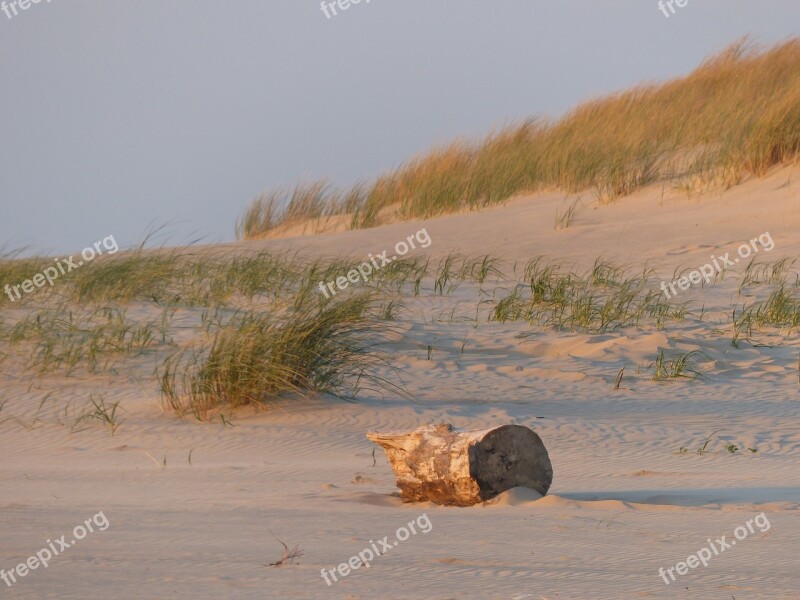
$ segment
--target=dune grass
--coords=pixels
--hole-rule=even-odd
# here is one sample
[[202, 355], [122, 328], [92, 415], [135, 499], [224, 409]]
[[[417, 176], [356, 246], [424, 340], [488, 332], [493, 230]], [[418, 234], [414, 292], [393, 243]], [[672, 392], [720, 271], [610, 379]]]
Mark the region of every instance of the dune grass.
[[[199, 254], [184, 248], [150, 250], [137, 249], [102, 258], [92, 263], [91, 268], [83, 268], [58, 279], [53, 287], [45, 286], [13, 302], [6, 295], [0, 296], [0, 306], [15, 307], [35, 305], [53, 300], [74, 302], [81, 305], [140, 302], [148, 302], [163, 306], [214, 306], [258, 298], [275, 300], [304, 286], [309, 287], [347, 272], [357, 264], [353, 259], [303, 260], [294, 255], [268, 252], [241, 253], [208, 252]], [[0, 259], [0, 281], [20, 281], [30, 278], [46, 259]]]
[[664, 348], [661, 348], [655, 360], [650, 366], [654, 371], [652, 378], [653, 381], [658, 381], [680, 379], [695, 379], [700, 377], [704, 377], [703, 372], [697, 365], [698, 362], [703, 360], [710, 361], [710, 357], [702, 351], [697, 350], [679, 353], [671, 356], [667, 356]]
[[373, 295], [365, 294], [322, 306], [307, 306], [282, 314], [265, 311], [245, 312], [232, 318], [216, 332], [210, 347], [195, 348], [169, 356], [158, 370], [163, 402], [180, 415], [191, 414], [204, 421], [213, 410], [221, 408], [235, 409], [244, 406], [266, 406], [270, 400], [288, 394], [304, 396], [313, 393], [326, 393], [353, 398], [364, 385], [390, 390], [403, 394], [400, 388], [374, 373], [371, 368], [388, 362], [374, 346], [387, 332], [376, 315]]
[[580, 198], [577, 198], [570, 203], [564, 205], [557, 210], [554, 226], [554, 231], [561, 231], [569, 228], [574, 222], [577, 217], [580, 207]]
[[[17, 303], [0, 304], [0, 366], [39, 380], [52, 376], [77, 377], [130, 374], [142, 382], [151, 377], [167, 410], [203, 419], [240, 406], [269, 407], [276, 399], [327, 393], [356, 398], [361, 390], [388, 391], [391, 396], [404, 396], [387, 355], [379, 351], [395, 332], [393, 321], [416, 315], [416, 298], [426, 296], [421, 304], [451, 305], [450, 318], [433, 320], [452, 323], [528, 322], [532, 329], [519, 332], [520, 339], [546, 328], [602, 335], [633, 327], [681, 329], [687, 319], [703, 320], [703, 314], [691, 311], [689, 302], [666, 301], [648, 264], [632, 269], [600, 258], [584, 272], [540, 257], [508, 267], [491, 255], [446, 254], [437, 259], [421, 256], [403, 258], [374, 273], [370, 279], [328, 298], [319, 291], [319, 283], [339, 277], [357, 265], [355, 259], [324, 259], [265, 252], [194, 252], [163, 249], [149, 252], [137, 250], [106, 257]], [[750, 262], [741, 272], [733, 272], [743, 304], [730, 312], [709, 317], [732, 326], [732, 346], [761, 334], [790, 333], [800, 327], [800, 281], [791, 258], [769, 263]], [[654, 365], [659, 380], [693, 375], [698, 354], [668, 357], [662, 354]], [[0, 260], [0, 272], [27, 279], [40, 261]], [[114, 429], [116, 413], [100, 403], [86, 414]], [[451, 302], [444, 298], [459, 291]]]
[[786, 257], [773, 263], [759, 263], [755, 259], [751, 260], [742, 273], [738, 292], [739, 296], [750, 295], [766, 288], [768, 295], [763, 299], [745, 303], [733, 309], [731, 318], [732, 324], [732, 334], [731, 345], [738, 347], [742, 336], [747, 341], [751, 340], [755, 331], [763, 331], [770, 328], [778, 328], [790, 334], [800, 328], [800, 277], [793, 269], [798, 259]]
[[32, 312], [8, 328], [0, 338], [5, 340], [17, 355], [23, 352], [26, 368], [41, 376], [49, 373], [62, 372], [68, 375], [82, 367], [89, 373], [97, 373], [107, 369], [119, 358], [139, 355], [155, 347], [172, 344], [167, 317], [157, 322], [128, 318], [125, 309], [108, 306], [83, 308], [62, 304], [55, 307]]
[[579, 105], [558, 121], [535, 119], [509, 127], [476, 142], [458, 141], [415, 158], [368, 184], [340, 190], [325, 182], [300, 183], [291, 191], [270, 192], [257, 198], [238, 221], [237, 234], [240, 239], [256, 239], [281, 226], [331, 215], [349, 215], [352, 229], [376, 226], [397, 214], [401, 219], [422, 218], [491, 205], [525, 192], [555, 187], [570, 193], [589, 191], [606, 203], [654, 182], [667, 182], [670, 186], [689, 191], [731, 187], [750, 175], [763, 176], [773, 166], [795, 160], [800, 152], [800, 37], [764, 50], [740, 42], [704, 62], [691, 74], [672, 81], [641, 86]]
[[544, 262], [543, 258], [538, 257], [529, 261], [524, 268], [524, 284], [518, 284], [512, 292], [498, 301], [491, 312], [490, 320], [501, 322], [524, 320], [536, 325], [566, 330], [593, 333], [603, 333], [649, 321], [659, 329], [669, 320], [682, 320], [686, 317], [688, 303], [671, 303], [664, 298], [651, 279], [651, 270], [646, 266], [638, 274], [630, 274], [622, 267], [599, 258], [588, 273], [579, 273], [566, 269], [561, 264]]

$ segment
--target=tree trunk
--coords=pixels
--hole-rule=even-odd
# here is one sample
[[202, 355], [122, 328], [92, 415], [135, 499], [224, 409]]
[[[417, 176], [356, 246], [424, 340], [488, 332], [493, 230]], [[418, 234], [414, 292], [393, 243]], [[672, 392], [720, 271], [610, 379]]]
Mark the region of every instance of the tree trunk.
[[410, 432], [368, 433], [367, 438], [383, 447], [397, 479], [404, 502], [430, 501], [444, 505], [468, 506], [491, 499], [506, 490], [519, 486], [531, 488], [543, 495], [549, 490], [553, 475], [552, 466], [546, 449], [539, 436], [529, 428], [517, 425], [508, 425], [477, 431], [458, 431], [448, 424], [424, 426]]

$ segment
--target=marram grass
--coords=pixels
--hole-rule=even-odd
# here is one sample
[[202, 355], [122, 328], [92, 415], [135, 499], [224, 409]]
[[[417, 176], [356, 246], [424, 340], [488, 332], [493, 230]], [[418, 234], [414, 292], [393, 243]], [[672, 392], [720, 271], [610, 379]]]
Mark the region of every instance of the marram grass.
[[417, 157], [366, 185], [339, 190], [326, 182], [300, 183], [293, 190], [269, 192], [255, 200], [236, 224], [239, 239], [260, 238], [277, 227], [335, 215], [349, 215], [351, 228], [373, 227], [393, 218], [422, 218], [492, 205], [519, 194], [553, 187], [572, 193], [589, 191], [606, 203], [658, 181], [688, 191], [731, 187], [749, 175], [762, 177], [771, 167], [796, 160], [800, 149], [800, 37], [762, 51], [740, 42], [708, 60], [685, 77], [663, 83], [645, 85], [582, 104], [555, 122], [535, 118], [472, 142], [456, 142]]
[[300, 396], [325, 393], [352, 398], [364, 386], [387, 389], [403, 394], [397, 386], [375, 374], [374, 367], [388, 362], [374, 346], [386, 331], [386, 325], [377, 318], [374, 298], [370, 294], [351, 297], [322, 306], [309, 304], [299, 309], [281, 314], [265, 311], [246, 312], [232, 318], [216, 332], [210, 347], [177, 353], [167, 358], [158, 370], [163, 402], [180, 415], [191, 414], [202, 421], [217, 408], [234, 409], [245, 406], [265, 406], [272, 400], [288, 394]]

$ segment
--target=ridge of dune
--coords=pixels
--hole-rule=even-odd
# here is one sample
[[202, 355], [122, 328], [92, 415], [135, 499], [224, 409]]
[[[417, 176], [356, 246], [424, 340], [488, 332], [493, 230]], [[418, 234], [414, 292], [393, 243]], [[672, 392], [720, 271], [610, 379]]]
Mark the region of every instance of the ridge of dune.
[[[532, 593], [548, 598], [673, 598], [676, 592], [659, 579], [658, 567], [672, 565], [763, 511], [773, 529], [756, 533], [708, 567], [680, 580], [694, 597], [791, 597], [799, 584], [794, 563], [800, 531], [800, 488], [795, 484], [800, 443], [796, 337], [776, 330], [734, 349], [721, 320], [737, 300], [735, 276], [709, 287], [694, 287], [680, 295], [713, 316], [694, 316], [660, 329], [644, 325], [603, 333], [566, 332], [515, 322], [471, 321], [482, 287], [466, 282], [448, 296], [428, 292], [402, 298], [407, 309], [397, 320], [398, 334], [385, 345], [415, 401], [368, 392], [355, 404], [331, 398], [285, 399], [262, 411], [240, 411], [230, 421], [199, 424], [161, 411], [150, 357], [133, 358], [126, 369], [103, 377], [48, 377], [32, 385], [20, 372], [5, 370], [0, 425], [0, 516], [5, 522], [0, 567], [12, 566], [101, 509], [112, 523], [108, 531], [87, 538], [49, 567], [10, 591], [9, 598], [91, 597], [164, 598], [164, 590], [191, 589], [193, 598], [256, 597], [266, 589], [273, 598], [376, 598], [401, 588], [404, 598], [510, 599]], [[413, 251], [436, 261], [452, 252], [496, 255], [507, 275], [486, 285], [500, 294], [513, 288], [513, 263], [541, 255], [586, 269], [601, 255], [637, 269], [647, 262], [665, 279], [682, 267], [694, 268], [766, 231], [775, 243], [765, 261], [800, 255], [800, 180], [794, 167], [780, 169], [724, 192], [690, 199], [675, 191], [652, 187], [603, 207], [587, 196], [571, 228], [554, 231], [555, 211], [572, 198], [550, 192], [489, 209], [368, 229], [210, 246], [200, 252], [269, 250], [315, 256], [366, 256], [389, 248], [424, 226], [432, 239], [430, 247]], [[463, 510], [401, 503], [387, 461], [364, 436], [368, 430], [400, 430], [442, 421], [477, 429], [512, 422], [535, 428], [549, 451], [555, 472], [552, 491], [542, 499], [528, 490], [512, 489], [490, 502]], [[433, 527], [399, 544], [371, 565], [329, 588], [319, 576], [424, 513]], [[64, 413], [99, 391], [119, 402], [123, 422], [113, 436], [96, 425], [72, 432]], [[704, 352], [708, 380], [653, 382], [649, 367], [661, 349]], [[266, 568], [283, 550], [275, 538], [305, 551], [298, 565]], [[181, 315], [182, 332], [199, 325], [198, 313]], [[58, 408], [39, 410], [48, 394], [58, 394]], [[135, 305], [142, 318], [158, 315], [153, 306]], [[626, 373], [619, 391], [611, 388], [622, 365]], [[716, 431], [708, 452], [696, 451]]]
[[[327, 256], [360, 256], [387, 248], [424, 226], [434, 242], [424, 253], [437, 258], [454, 251], [474, 255], [484, 251], [498, 256], [508, 263], [541, 255], [589, 267], [599, 256], [639, 265], [648, 262], [690, 266], [689, 260], [735, 246], [765, 231], [783, 233], [781, 252], [787, 255], [800, 255], [800, 245], [788, 233], [800, 225], [800, 220], [793, 204], [800, 195], [800, 167], [787, 166], [774, 169], [764, 178], [752, 178], [726, 191], [693, 195], [691, 199], [684, 193], [665, 184], [647, 187], [610, 204], [602, 204], [590, 194], [566, 194], [552, 191], [513, 199], [502, 205], [420, 220], [402, 221], [369, 229], [324, 232], [313, 235], [297, 235], [296, 229], [282, 237], [236, 243], [234, 248], [288, 250]], [[577, 199], [580, 207], [573, 225], [563, 231], [554, 231], [557, 211]], [[758, 224], [757, 231], [753, 231], [755, 218]]]

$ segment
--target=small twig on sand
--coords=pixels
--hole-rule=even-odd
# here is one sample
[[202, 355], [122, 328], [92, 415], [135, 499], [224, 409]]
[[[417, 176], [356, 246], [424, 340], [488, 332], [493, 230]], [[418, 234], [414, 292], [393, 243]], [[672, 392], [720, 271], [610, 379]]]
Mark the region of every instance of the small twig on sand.
[[613, 388], [614, 390], [618, 390], [623, 379], [624, 367], [622, 367], [618, 374]]
[[296, 545], [291, 551], [285, 543], [275, 536], [274, 532], [270, 531], [275, 538], [284, 548], [284, 552], [282, 557], [278, 561], [264, 565], [262, 566], [269, 566], [278, 567], [288, 563], [289, 564], [294, 564], [295, 559], [303, 556], [303, 551], [299, 549], [299, 545]]

